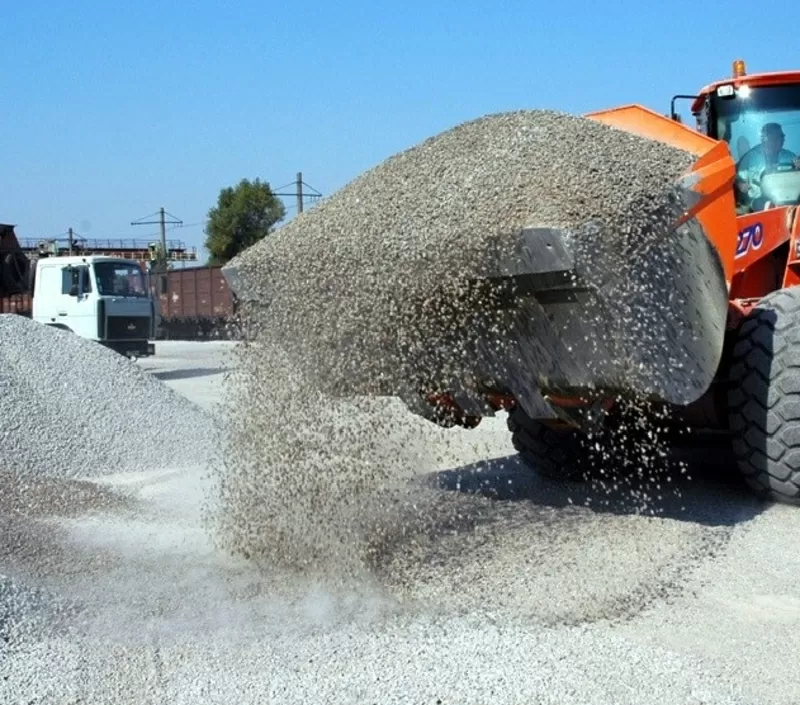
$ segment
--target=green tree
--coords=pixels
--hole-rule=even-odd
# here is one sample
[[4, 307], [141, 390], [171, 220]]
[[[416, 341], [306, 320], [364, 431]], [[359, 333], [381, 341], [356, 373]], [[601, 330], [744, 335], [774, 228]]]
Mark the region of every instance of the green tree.
[[209, 210], [205, 244], [210, 254], [209, 264], [224, 264], [243, 251], [268, 235], [285, 216], [285, 206], [273, 193], [268, 184], [257, 179], [253, 182], [243, 178], [236, 187], [226, 187], [221, 190], [216, 206]]

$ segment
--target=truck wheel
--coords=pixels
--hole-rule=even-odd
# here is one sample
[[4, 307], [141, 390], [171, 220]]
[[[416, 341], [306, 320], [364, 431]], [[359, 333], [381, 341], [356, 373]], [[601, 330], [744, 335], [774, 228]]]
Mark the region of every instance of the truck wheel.
[[512, 434], [512, 443], [525, 463], [543, 477], [558, 480], [581, 480], [586, 478], [589, 467], [589, 455], [584, 436], [580, 432], [569, 430], [559, 431], [529, 417], [518, 405], [508, 416], [508, 427]]
[[778, 290], [763, 298], [741, 325], [734, 346], [729, 377], [730, 385], [728, 393], [729, 421], [734, 452], [740, 469], [747, 483], [759, 497], [789, 504], [800, 505], [800, 356], [800, 287]]

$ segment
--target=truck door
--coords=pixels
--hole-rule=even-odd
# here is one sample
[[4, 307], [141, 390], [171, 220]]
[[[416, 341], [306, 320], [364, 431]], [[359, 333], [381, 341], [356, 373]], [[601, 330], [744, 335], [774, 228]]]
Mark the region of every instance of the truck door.
[[41, 269], [34, 297], [34, 318], [39, 322], [69, 329], [82, 337], [97, 339], [97, 330], [95, 304], [92, 294], [93, 290], [89, 268], [85, 265], [44, 265]]
[[97, 333], [96, 310], [89, 265], [68, 265], [61, 269], [62, 278], [61, 295], [57, 313], [60, 319], [74, 332], [84, 338], [97, 339]]
[[45, 264], [40, 262], [37, 269], [32, 306], [33, 320], [43, 324], [56, 325], [60, 324], [59, 310], [61, 301], [62, 279], [62, 267], [54, 264]]

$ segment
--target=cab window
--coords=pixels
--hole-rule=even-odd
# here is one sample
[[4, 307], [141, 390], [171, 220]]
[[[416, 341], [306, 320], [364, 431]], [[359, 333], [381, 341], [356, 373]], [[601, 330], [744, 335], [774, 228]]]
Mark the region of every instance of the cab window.
[[62, 295], [69, 295], [73, 287], [84, 294], [91, 293], [92, 289], [88, 266], [69, 266], [62, 269]]
[[800, 204], [800, 107], [800, 86], [785, 86], [743, 87], [727, 96], [716, 95], [713, 99], [715, 136], [726, 141], [736, 162], [736, 195], [739, 212], [751, 212], [773, 207]]

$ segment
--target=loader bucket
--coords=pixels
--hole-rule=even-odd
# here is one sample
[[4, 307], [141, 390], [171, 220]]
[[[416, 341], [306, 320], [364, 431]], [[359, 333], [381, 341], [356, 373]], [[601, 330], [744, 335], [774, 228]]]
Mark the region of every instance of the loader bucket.
[[727, 145], [636, 105], [585, 116], [649, 139], [660, 141], [693, 154], [698, 158], [675, 187], [673, 210], [632, 244], [614, 232], [614, 224], [590, 222], [575, 230], [535, 227], [520, 231], [514, 249], [497, 253], [492, 272], [472, 282], [505, 306], [504, 347], [484, 345], [493, 332], [472, 333], [474, 368], [453, 379], [439, 381], [465, 413], [480, 416], [491, 412], [475, 386], [463, 385], [464, 379], [484, 379], [483, 386], [509, 390], [532, 418], [556, 417], [544, 395], [566, 399], [623, 395], [683, 406], [699, 399], [714, 380], [722, 355], [728, 308], [728, 288], [733, 268], [736, 217], [733, 183], [735, 167]]
[[[321, 301], [305, 304], [304, 312], [316, 315], [313, 327], [300, 315], [280, 333], [298, 360], [316, 354], [316, 360], [305, 363], [329, 389], [342, 394], [388, 394], [401, 397], [415, 412], [425, 415], [425, 395], [446, 394], [469, 416], [493, 415], [495, 406], [486, 398], [494, 391], [513, 396], [532, 418], [554, 417], [545, 395], [567, 397], [630, 395], [682, 406], [703, 395], [716, 375], [722, 353], [728, 306], [728, 281], [731, 275], [736, 217], [733, 192], [734, 163], [725, 145], [637, 105], [585, 116], [592, 120], [682, 149], [695, 157], [693, 164], [657, 203], [630, 203], [627, 223], [586, 220], [571, 229], [538, 223], [498, 235], [474, 270], [464, 275], [464, 287], [457, 293], [442, 286], [441, 301], [432, 296], [408, 304], [420, 332], [397, 334], [392, 321], [380, 330], [370, 320], [354, 333], [347, 309]], [[312, 254], [310, 242], [327, 234], [311, 210], [286, 237], [256, 246], [258, 254], [243, 253], [222, 270], [236, 296], [287, 320], [286, 301], [303, 302], [304, 290], [299, 286], [291, 293], [279, 293], [277, 281], [288, 281], [284, 269], [293, 266], [309, 288], [323, 294], [351, 273], [327, 270]], [[357, 202], [353, 228], [371, 238], [370, 248], [382, 246], [377, 236], [378, 206]], [[330, 337], [322, 351], [311, 351], [310, 338], [323, 328]], [[461, 202], [441, 218], [457, 223], [466, 206]], [[329, 306], [329, 323], [316, 314], [322, 306]], [[304, 252], [311, 275], [294, 263], [303, 257]], [[402, 212], [404, 193], [400, 194], [392, 212]], [[459, 296], [470, 305], [449, 307]]]

